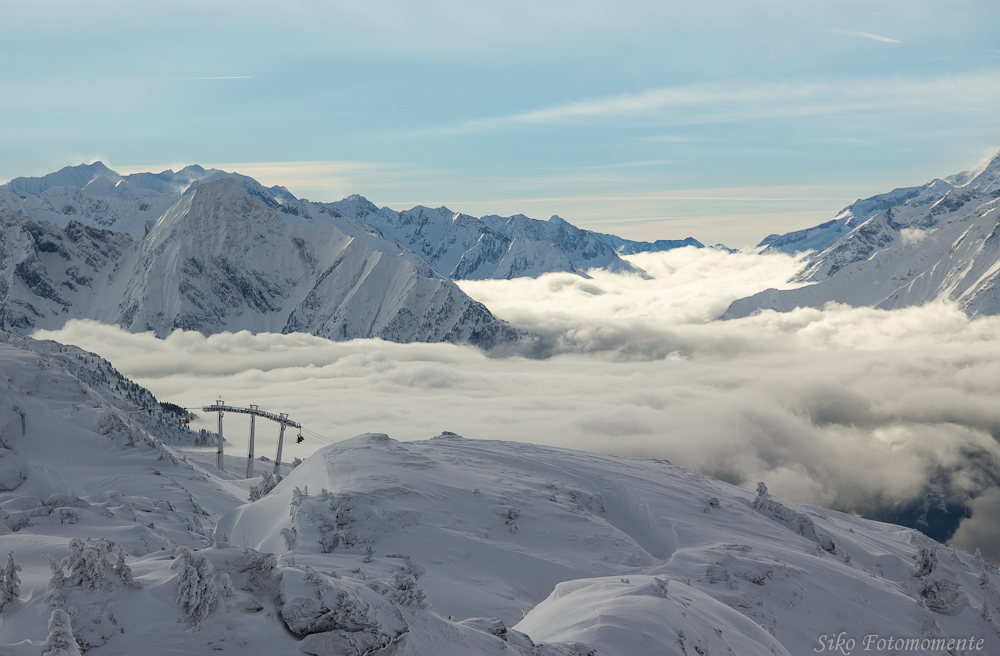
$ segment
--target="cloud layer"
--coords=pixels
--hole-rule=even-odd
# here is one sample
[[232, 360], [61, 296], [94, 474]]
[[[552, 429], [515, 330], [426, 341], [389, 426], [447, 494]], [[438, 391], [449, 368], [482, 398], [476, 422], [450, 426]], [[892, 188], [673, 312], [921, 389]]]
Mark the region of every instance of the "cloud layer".
[[[448, 345], [397, 344], [371, 340], [331, 342], [307, 335], [176, 333], [162, 341], [89, 322], [73, 322], [61, 331], [41, 335], [94, 350], [165, 400], [197, 407], [218, 399], [289, 413], [312, 431], [335, 441], [373, 430], [401, 439], [423, 439], [447, 429], [473, 438], [517, 440], [595, 451], [665, 459], [750, 488], [760, 479], [778, 496], [911, 524], [928, 521], [927, 531], [945, 538], [962, 522], [953, 542], [1000, 559], [1000, 547], [992, 536], [1000, 516], [996, 487], [1000, 474], [1000, 407], [994, 402], [1000, 392], [1000, 317], [970, 319], [950, 304], [888, 312], [842, 306], [764, 314], [737, 321], [713, 321], [733, 299], [783, 282], [798, 265], [793, 259], [685, 249], [630, 258], [649, 273], [652, 279], [599, 273], [591, 280], [560, 274], [510, 281], [465, 282], [462, 287], [501, 316], [542, 336], [531, 356], [488, 357], [475, 349]], [[323, 444], [317, 437], [291, 451], [300, 457]], [[227, 435], [234, 440], [244, 429], [237, 418], [227, 420]], [[261, 454], [277, 437], [257, 429]]]

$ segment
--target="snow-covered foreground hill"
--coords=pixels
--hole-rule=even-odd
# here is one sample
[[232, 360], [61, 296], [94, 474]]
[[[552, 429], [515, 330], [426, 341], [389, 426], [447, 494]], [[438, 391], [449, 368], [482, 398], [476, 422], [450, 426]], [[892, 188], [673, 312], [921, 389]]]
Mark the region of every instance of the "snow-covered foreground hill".
[[41, 654], [53, 611], [62, 607], [80, 644], [94, 654], [323, 654], [786, 654], [812, 653], [824, 639], [883, 640], [967, 640], [957, 654], [1000, 651], [996, 582], [1000, 572], [976, 557], [942, 547], [916, 531], [773, 498], [762, 487], [756, 494], [659, 460], [605, 456], [510, 442], [474, 441], [451, 434], [405, 444], [379, 434], [365, 434], [317, 451], [260, 500], [247, 504], [250, 484], [203, 463], [212, 454], [162, 442], [156, 432], [175, 444], [184, 431], [152, 415], [131, 419], [114, 406], [152, 398], [118, 378], [106, 362], [73, 348], [3, 334], [0, 344], [0, 483], [0, 552], [13, 552], [16, 595], [0, 611], [0, 653]]

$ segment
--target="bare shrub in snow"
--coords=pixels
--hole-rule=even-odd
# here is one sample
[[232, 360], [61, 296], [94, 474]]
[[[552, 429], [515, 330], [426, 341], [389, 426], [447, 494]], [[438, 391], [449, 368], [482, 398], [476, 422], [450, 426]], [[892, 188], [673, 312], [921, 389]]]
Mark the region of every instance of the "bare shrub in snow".
[[171, 568], [180, 568], [176, 601], [184, 613], [188, 628], [197, 629], [217, 605], [219, 600], [214, 580], [214, 569], [211, 563], [204, 555], [195, 553], [185, 547], [178, 547], [178, 556]]
[[70, 617], [65, 610], [57, 609], [52, 611], [48, 624], [48, 636], [43, 646], [42, 656], [80, 656], [80, 649], [73, 635]]
[[954, 615], [959, 613], [968, 605], [969, 601], [967, 596], [962, 589], [961, 585], [947, 580], [926, 581], [920, 592], [924, 605], [930, 610], [936, 613], [946, 615]]

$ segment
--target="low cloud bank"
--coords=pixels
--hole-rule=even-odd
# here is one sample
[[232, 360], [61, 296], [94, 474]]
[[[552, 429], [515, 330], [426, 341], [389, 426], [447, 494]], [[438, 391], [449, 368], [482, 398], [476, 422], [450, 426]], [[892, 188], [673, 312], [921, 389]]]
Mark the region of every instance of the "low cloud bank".
[[[887, 311], [833, 305], [781, 314], [770, 312], [734, 321], [714, 321], [733, 299], [782, 283], [800, 266], [794, 259], [686, 249], [629, 258], [648, 272], [652, 279], [599, 273], [591, 280], [560, 274], [513, 281], [462, 282], [463, 288], [502, 317], [541, 336], [531, 357], [489, 357], [476, 349], [442, 344], [397, 344], [373, 340], [333, 342], [307, 335], [175, 333], [164, 341], [87, 321], [73, 321], [62, 330], [37, 335], [94, 350], [163, 399], [195, 408], [222, 396], [227, 402], [289, 413], [309, 429], [334, 441], [369, 431], [385, 432], [399, 439], [424, 439], [447, 429], [474, 438], [516, 440], [609, 453], [662, 458], [750, 488], [763, 479], [775, 495], [916, 526], [957, 546], [1000, 560], [1000, 445], [1000, 317], [968, 318], [951, 304]], [[307, 442], [290, 450], [300, 458], [323, 443], [307, 433]], [[227, 437], [239, 443], [242, 418], [227, 419]], [[276, 439], [258, 426], [259, 453]]]

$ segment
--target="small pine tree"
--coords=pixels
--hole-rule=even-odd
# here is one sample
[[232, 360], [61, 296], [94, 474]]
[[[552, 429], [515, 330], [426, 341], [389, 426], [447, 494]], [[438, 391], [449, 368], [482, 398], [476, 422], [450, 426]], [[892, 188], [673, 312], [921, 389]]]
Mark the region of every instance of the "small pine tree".
[[188, 625], [191, 629], [197, 629], [217, 605], [219, 600], [214, 579], [214, 569], [211, 563], [204, 555], [195, 553], [185, 547], [177, 547], [178, 556], [171, 568], [180, 568], [176, 601], [183, 611]]
[[69, 572], [68, 578], [72, 584], [90, 592], [109, 591], [112, 586], [105, 574], [109, 567], [107, 559], [111, 549], [112, 543], [106, 540], [98, 540], [95, 547], [86, 547], [80, 538], [73, 538], [68, 546], [70, 555], [62, 561], [61, 566]]
[[251, 486], [249, 492], [249, 501], [254, 502], [264, 497], [280, 483], [282, 479], [281, 475], [274, 476], [271, 472], [265, 471], [261, 475], [262, 482], [257, 485]]
[[280, 532], [285, 544], [286, 550], [290, 551], [296, 549], [297, 545], [297, 530], [292, 526], [291, 528], [283, 528]]
[[46, 593], [44, 600], [50, 607], [57, 608], [62, 608], [65, 603], [65, 597], [63, 591], [63, 587], [67, 579], [58, 563], [52, 557], [47, 554], [42, 554], [41, 559], [48, 563], [52, 571], [52, 576], [48, 584]]
[[918, 578], [922, 578], [928, 576], [934, 569], [938, 563], [937, 552], [936, 547], [921, 545], [918, 549], [918, 553], [913, 557], [916, 562], [914, 576]]
[[764, 505], [765, 505], [769, 497], [768, 489], [765, 483], [762, 481], [757, 484], [756, 493], [757, 495], [753, 503], [754, 508], [759, 509]]
[[17, 600], [19, 596], [19, 591], [20, 581], [17, 572], [23, 570], [20, 566], [15, 564], [13, 556], [13, 551], [9, 551], [7, 562], [2, 572], [2, 580], [0, 580], [0, 612], [9, 603]]
[[114, 570], [125, 585], [132, 588], [141, 588], [141, 584], [135, 580], [132, 574], [131, 569], [127, 564], [125, 560], [125, 554], [123, 549], [119, 547], [117, 554], [117, 558], [114, 566]]
[[49, 634], [43, 646], [42, 656], [80, 656], [81, 652], [73, 635], [70, 616], [60, 608], [52, 611], [48, 625]]
[[220, 582], [218, 588], [219, 596], [227, 599], [235, 597], [235, 588], [230, 575], [226, 572], [223, 572], [220, 577]]

